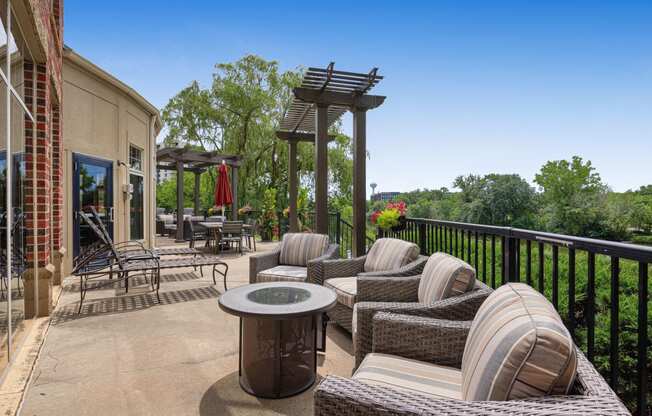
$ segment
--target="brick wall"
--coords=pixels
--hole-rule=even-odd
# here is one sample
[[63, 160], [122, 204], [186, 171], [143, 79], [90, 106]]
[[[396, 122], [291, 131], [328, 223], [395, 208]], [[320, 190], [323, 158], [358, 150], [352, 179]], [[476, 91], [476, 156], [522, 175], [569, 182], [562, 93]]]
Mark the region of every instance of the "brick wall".
[[61, 133], [62, 67], [63, 5], [62, 0], [30, 0], [34, 18], [34, 25], [38, 34], [45, 57], [43, 62], [24, 62], [24, 76], [25, 80], [24, 97], [26, 105], [33, 110], [35, 122], [25, 115], [25, 151], [26, 155], [25, 212], [26, 227], [28, 231], [26, 253], [29, 261], [36, 261], [36, 266], [40, 268], [51, 262], [51, 249], [60, 249], [62, 240], [63, 168], [63, 147]]
[[[27, 199], [25, 204], [26, 220], [26, 226], [28, 230], [26, 253], [30, 261], [36, 259], [38, 267], [44, 267], [50, 260], [51, 232], [50, 225], [50, 208], [52, 204], [51, 171], [51, 148], [50, 125], [51, 120], [50, 103], [50, 85], [47, 66], [42, 64], [35, 64], [25, 61], [24, 66], [25, 86], [25, 101], [27, 106], [34, 109], [35, 124], [26, 114], [25, 119], [25, 146], [27, 158], [26, 169], [25, 194]], [[35, 83], [30, 82], [35, 79]]]
[[52, 199], [52, 208], [53, 212], [52, 217], [52, 248], [56, 250], [60, 249], [62, 245], [63, 211], [63, 202], [64, 198], [63, 191], [64, 187], [63, 166], [64, 161], [63, 146], [61, 133], [60, 106], [54, 105], [52, 108], [52, 183], [53, 194]]

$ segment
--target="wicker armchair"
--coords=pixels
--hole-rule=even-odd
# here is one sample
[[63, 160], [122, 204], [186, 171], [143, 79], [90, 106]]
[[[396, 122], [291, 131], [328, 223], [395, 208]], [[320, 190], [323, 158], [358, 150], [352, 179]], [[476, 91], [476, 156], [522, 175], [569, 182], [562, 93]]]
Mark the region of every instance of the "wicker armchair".
[[[325, 285], [335, 290], [338, 295], [338, 304], [328, 312], [328, 316], [346, 330], [352, 332], [353, 305], [359, 301], [357, 296], [360, 282], [363, 278], [367, 282], [378, 282], [378, 295], [382, 297], [382, 292], [392, 290], [406, 290], [411, 293], [413, 288], [409, 285], [405, 286], [400, 284], [393, 286], [388, 281], [396, 278], [420, 275], [429, 257], [418, 255], [420, 249], [414, 244], [395, 239], [384, 238], [376, 241], [367, 255], [351, 259], [329, 260], [323, 263]], [[378, 259], [382, 263], [393, 263], [398, 265], [381, 271], [379, 267], [370, 267], [370, 263], [377, 263]], [[373, 279], [383, 277], [387, 279]], [[418, 279], [415, 286], [418, 287]]]
[[394, 278], [363, 277], [358, 279], [358, 301], [355, 305], [353, 323], [354, 328], [353, 339], [356, 369], [367, 354], [372, 351], [373, 342], [373, 316], [380, 312], [387, 312], [431, 318], [444, 319], [455, 321], [471, 321], [480, 306], [493, 290], [481, 282], [476, 280], [473, 290], [460, 295], [432, 302], [419, 302], [417, 292], [421, 276]]
[[[573, 346], [576, 358], [576, 375], [568, 393], [507, 400], [465, 400], [460, 397], [448, 398], [442, 395], [424, 393], [403, 384], [390, 385], [383, 383], [371, 383], [362, 379], [327, 376], [314, 391], [314, 416], [407, 415], [411, 416], [436, 415], [516, 415], [520, 416], [562, 414], [585, 415], [605, 414], [614, 415], [626, 415], [630, 414], [605, 381], [577, 347]], [[387, 354], [400, 360], [407, 359], [419, 366], [434, 364], [442, 371], [458, 372], [461, 367], [467, 339], [473, 323], [466, 321], [454, 321], [381, 312], [373, 316], [373, 352], [377, 355]], [[438, 388], [447, 389], [444, 382]]]
[[[284, 235], [283, 242], [274, 250], [250, 256], [249, 278], [250, 284], [265, 281], [304, 281], [310, 283], [323, 284], [324, 278], [324, 271], [323, 264], [326, 260], [339, 258], [339, 244], [328, 244], [328, 236], [319, 234], [299, 233], [289, 233]], [[302, 240], [314, 240], [316, 244], [322, 246], [309, 253], [298, 253]]]

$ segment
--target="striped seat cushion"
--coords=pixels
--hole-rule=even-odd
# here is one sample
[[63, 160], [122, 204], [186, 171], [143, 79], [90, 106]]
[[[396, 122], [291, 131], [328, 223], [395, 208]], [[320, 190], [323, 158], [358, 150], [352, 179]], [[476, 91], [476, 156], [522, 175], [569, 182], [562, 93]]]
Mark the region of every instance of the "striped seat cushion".
[[417, 259], [419, 252], [419, 248], [416, 244], [392, 238], [380, 238], [374, 243], [368, 253], [365, 261], [364, 268], [364, 272], [378, 272], [395, 270]]
[[325, 281], [323, 286], [330, 288], [336, 292], [338, 302], [351, 308], [353, 308], [355, 304], [357, 293], [357, 277], [343, 277], [341, 278], [332, 278]]
[[509, 400], [567, 393], [573, 384], [577, 365], [577, 357], [572, 339], [557, 312], [546, 298], [529, 286], [519, 283], [504, 285], [492, 293], [481, 306], [471, 326], [465, 347], [462, 363], [462, 399], [467, 400]]
[[322, 256], [325, 252], [329, 243], [329, 237], [323, 234], [301, 233], [289, 233], [284, 235], [283, 240], [281, 244], [280, 251], [279, 263], [285, 265], [301, 266], [306, 267], [309, 260]]
[[372, 353], [367, 355], [352, 377], [360, 382], [416, 392], [438, 398], [461, 399], [461, 371], [457, 369], [399, 357], [385, 354]]
[[434, 253], [428, 260], [423, 270], [418, 289], [418, 300], [422, 303], [429, 303], [437, 301], [462, 294], [473, 289], [475, 282], [475, 270], [467, 263], [455, 257], [445, 253]]
[[282, 281], [305, 282], [307, 279], [307, 267], [281, 265], [259, 272], [256, 278], [257, 282], [271, 282]]

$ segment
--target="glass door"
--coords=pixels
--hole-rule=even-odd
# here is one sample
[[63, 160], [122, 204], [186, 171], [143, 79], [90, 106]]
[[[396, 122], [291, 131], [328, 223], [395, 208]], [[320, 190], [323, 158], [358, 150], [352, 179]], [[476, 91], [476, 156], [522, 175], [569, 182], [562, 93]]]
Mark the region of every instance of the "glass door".
[[92, 231], [85, 225], [80, 223], [76, 213], [80, 211], [88, 212], [94, 207], [112, 238], [113, 235], [113, 163], [110, 161], [77, 154], [73, 154], [74, 175], [73, 180], [73, 213], [74, 219], [73, 223], [74, 247], [74, 256], [78, 255], [83, 249], [97, 240]]

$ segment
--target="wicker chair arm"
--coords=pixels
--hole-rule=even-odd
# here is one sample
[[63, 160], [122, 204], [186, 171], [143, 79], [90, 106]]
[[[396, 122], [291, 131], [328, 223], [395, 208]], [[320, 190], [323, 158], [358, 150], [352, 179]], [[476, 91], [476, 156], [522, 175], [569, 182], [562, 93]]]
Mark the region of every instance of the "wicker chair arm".
[[395, 415], [418, 416], [453, 415], [503, 415], [538, 416], [557, 414], [590, 415], [602, 414], [617, 415], [630, 415], [617, 398], [610, 396], [553, 396], [524, 400], [502, 401], [467, 401], [451, 399], [440, 399], [406, 390], [364, 383], [356, 380], [333, 376], [328, 376], [317, 387], [314, 394], [314, 416], [382, 416]]
[[373, 320], [373, 342], [372, 351], [389, 354], [445, 366], [460, 368], [465, 345], [472, 321], [453, 321], [381, 312], [374, 315]]
[[338, 277], [349, 277], [356, 276], [364, 271], [364, 264], [366, 260], [366, 255], [352, 259], [347, 259], [327, 260], [323, 262], [324, 271], [323, 278], [325, 280]]
[[429, 304], [414, 302], [362, 302], [356, 303], [354, 311], [355, 329], [353, 338], [356, 368], [367, 353], [371, 352], [373, 337], [373, 316], [379, 312], [387, 312], [404, 315], [411, 315], [429, 318], [448, 320], [465, 321], [473, 320], [478, 309], [491, 292], [491, 289], [482, 284], [474, 290], [465, 294]]
[[279, 265], [280, 247], [273, 250], [263, 253], [250, 256], [249, 260], [250, 264], [249, 271], [249, 283], [256, 283], [256, 278], [259, 272], [275, 267]]
[[374, 301], [387, 302], [416, 302], [418, 298], [418, 290], [420, 279], [420, 275], [414, 276], [374, 276], [360, 275], [357, 280], [357, 293], [356, 302]]
[[390, 276], [409, 276], [420, 275], [422, 272], [429, 257], [423, 256], [418, 256], [418, 258], [412, 262], [405, 265], [398, 269], [386, 271], [374, 272], [368, 272], [360, 273], [359, 276], [377, 277]]
[[322, 285], [324, 280], [324, 269], [323, 262], [327, 260], [339, 259], [339, 244], [330, 244], [324, 254], [321, 256], [308, 261], [307, 268], [307, 282], [312, 283], [318, 284]]

